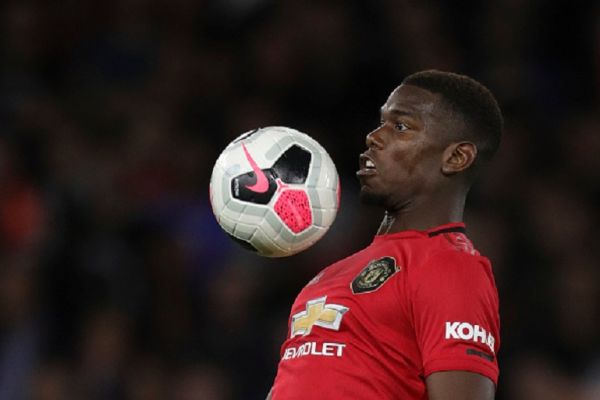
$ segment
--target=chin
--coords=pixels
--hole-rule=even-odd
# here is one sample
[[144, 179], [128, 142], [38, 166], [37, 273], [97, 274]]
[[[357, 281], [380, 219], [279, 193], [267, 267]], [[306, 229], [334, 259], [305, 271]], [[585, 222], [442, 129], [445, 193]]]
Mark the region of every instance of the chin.
[[360, 202], [366, 205], [383, 206], [385, 205], [385, 197], [380, 194], [371, 192], [362, 187], [359, 196]]

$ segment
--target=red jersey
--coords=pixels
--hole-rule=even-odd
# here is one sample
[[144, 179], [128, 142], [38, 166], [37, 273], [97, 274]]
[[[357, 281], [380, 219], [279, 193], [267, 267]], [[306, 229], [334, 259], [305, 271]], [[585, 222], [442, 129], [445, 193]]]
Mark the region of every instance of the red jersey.
[[463, 223], [452, 223], [427, 231], [407, 231], [377, 236], [367, 248], [326, 268], [305, 286], [297, 297], [292, 307], [287, 338], [281, 348], [281, 358], [272, 391], [272, 400], [401, 399], [427, 399], [425, 379], [429, 374], [439, 371], [461, 370], [482, 374], [497, 384], [498, 368], [496, 356], [499, 346], [499, 320], [497, 292], [489, 260], [478, 253], [465, 235]]

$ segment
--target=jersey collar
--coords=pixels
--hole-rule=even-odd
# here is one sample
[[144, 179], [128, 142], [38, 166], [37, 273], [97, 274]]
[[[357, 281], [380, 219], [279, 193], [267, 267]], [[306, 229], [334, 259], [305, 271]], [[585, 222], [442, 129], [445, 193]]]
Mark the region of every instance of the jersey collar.
[[389, 234], [377, 235], [375, 236], [374, 241], [403, 238], [418, 237], [434, 237], [440, 234], [448, 233], [453, 232], [466, 233], [466, 225], [462, 222], [454, 222], [441, 225], [424, 231], [418, 230], [407, 230]]

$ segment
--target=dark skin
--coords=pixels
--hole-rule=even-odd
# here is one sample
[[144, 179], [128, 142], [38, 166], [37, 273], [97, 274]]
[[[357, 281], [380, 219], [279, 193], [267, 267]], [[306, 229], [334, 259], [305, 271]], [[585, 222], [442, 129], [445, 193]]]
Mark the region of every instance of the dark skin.
[[[361, 155], [361, 170], [356, 173], [361, 183], [361, 198], [364, 202], [383, 207], [386, 213], [379, 233], [391, 233], [409, 229], [425, 230], [445, 223], [462, 221], [464, 206], [470, 182], [465, 172], [472, 164], [476, 156], [476, 147], [472, 142], [457, 140], [463, 123], [447, 111], [438, 95], [414, 86], [400, 85], [390, 96], [381, 109], [381, 125], [366, 136], [367, 151]], [[362, 168], [368, 158], [375, 164], [375, 169], [366, 171]]]
[[[393, 91], [381, 110], [381, 125], [366, 136], [367, 150], [361, 157], [361, 169], [357, 174], [361, 183], [361, 198], [364, 202], [382, 206], [386, 212], [378, 233], [393, 233], [409, 229], [424, 230], [450, 222], [462, 222], [464, 206], [471, 179], [467, 173], [468, 168], [472, 166], [477, 154], [476, 144], [461, 139], [462, 122], [446, 109], [440, 96], [414, 86], [402, 85]], [[447, 371], [433, 373], [425, 379], [429, 400], [485, 400], [494, 399], [495, 385], [490, 379], [479, 374], [463, 371]], [[364, 169], [368, 159], [374, 163], [375, 169]]]
[[[477, 148], [475, 144], [462, 138], [461, 132], [464, 128], [463, 122], [448, 110], [440, 96], [421, 88], [409, 85], [401, 85], [393, 91], [381, 109], [381, 125], [366, 136], [367, 150], [360, 157], [360, 169], [357, 174], [361, 184], [360, 196], [363, 202], [381, 206], [386, 212], [377, 234], [400, 232], [404, 230], [426, 230], [446, 223], [462, 221], [465, 202], [471, 182], [469, 171], [477, 155]], [[493, 400], [495, 395], [495, 385], [490, 379], [481, 375], [465, 371], [445, 371], [432, 374], [425, 378], [429, 400]], [[271, 391], [266, 398], [271, 399]]]

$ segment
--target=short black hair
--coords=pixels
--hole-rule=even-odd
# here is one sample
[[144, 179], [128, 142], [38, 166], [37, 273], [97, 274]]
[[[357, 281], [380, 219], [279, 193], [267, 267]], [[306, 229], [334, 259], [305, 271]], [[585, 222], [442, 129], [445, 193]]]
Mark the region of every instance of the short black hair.
[[494, 96], [489, 89], [479, 82], [465, 75], [435, 70], [426, 70], [409, 75], [403, 80], [403, 84], [415, 86], [442, 96], [450, 110], [460, 116], [464, 122], [467, 132], [463, 132], [466, 137], [474, 142], [477, 147], [479, 157], [481, 161], [487, 161], [491, 159], [499, 147], [503, 129], [503, 117], [499, 106]]

